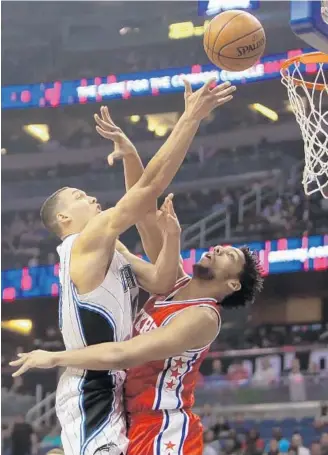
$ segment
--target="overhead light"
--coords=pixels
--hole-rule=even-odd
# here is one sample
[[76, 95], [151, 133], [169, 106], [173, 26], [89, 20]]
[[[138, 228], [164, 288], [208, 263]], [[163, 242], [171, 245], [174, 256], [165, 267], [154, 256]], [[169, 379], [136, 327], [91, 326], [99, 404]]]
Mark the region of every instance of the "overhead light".
[[251, 109], [257, 112], [275, 122], [279, 119], [277, 112], [259, 103], [255, 103], [250, 105], [249, 104], [250, 109]]
[[168, 130], [167, 126], [163, 125], [158, 125], [155, 130], [155, 135], [159, 137], [164, 137], [167, 133]]
[[42, 142], [48, 142], [50, 138], [48, 125], [44, 124], [31, 124], [29, 125], [25, 125], [23, 128], [24, 131], [33, 137], [41, 141]]
[[130, 116], [130, 119], [131, 123], [138, 123], [140, 120], [140, 116], [138, 115], [134, 115]]
[[1, 155], [6, 155], [7, 153], [7, 149], [3, 148], [1, 150]]
[[24, 335], [29, 335], [33, 327], [32, 321], [29, 319], [15, 319], [17, 320], [13, 320], [3, 321], [1, 323], [1, 327], [8, 330]]

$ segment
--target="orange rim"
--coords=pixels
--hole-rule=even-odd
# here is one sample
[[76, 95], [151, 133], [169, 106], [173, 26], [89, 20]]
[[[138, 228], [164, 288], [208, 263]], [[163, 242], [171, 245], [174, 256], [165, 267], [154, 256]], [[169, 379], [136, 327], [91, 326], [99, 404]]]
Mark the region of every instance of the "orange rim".
[[294, 77], [290, 76], [287, 71], [290, 66], [296, 63], [309, 64], [328, 64], [328, 55], [321, 52], [311, 52], [313, 53], [304, 54], [293, 57], [285, 61], [282, 65], [281, 70], [281, 74], [285, 77], [291, 77], [293, 83], [297, 86], [305, 86], [310, 89], [314, 89], [320, 91], [327, 90], [327, 86], [324, 84], [308, 82]]

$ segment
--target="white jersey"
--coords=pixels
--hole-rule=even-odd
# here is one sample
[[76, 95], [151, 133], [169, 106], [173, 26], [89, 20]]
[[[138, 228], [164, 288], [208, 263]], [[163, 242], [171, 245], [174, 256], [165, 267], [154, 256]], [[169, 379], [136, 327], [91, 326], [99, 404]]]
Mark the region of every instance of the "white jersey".
[[[123, 406], [123, 385], [126, 375], [124, 371], [94, 371], [68, 368], [61, 377], [57, 388], [56, 409], [62, 428], [62, 439], [65, 455], [124, 455], [127, 449], [126, 424]], [[136, 279], [131, 267], [120, 253], [115, 251], [111, 264], [104, 280], [95, 290], [80, 296], [70, 278], [69, 270], [72, 245], [78, 234], [67, 237], [57, 249], [60, 257], [59, 279], [60, 283], [59, 323], [66, 349], [75, 349], [104, 342], [121, 341], [131, 338], [133, 314], [137, 304], [138, 289]]]

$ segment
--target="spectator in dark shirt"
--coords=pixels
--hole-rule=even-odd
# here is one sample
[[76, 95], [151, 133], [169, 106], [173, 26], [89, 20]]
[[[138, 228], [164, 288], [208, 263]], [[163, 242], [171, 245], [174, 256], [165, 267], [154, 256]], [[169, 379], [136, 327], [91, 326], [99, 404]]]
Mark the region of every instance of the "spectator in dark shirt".
[[226, 432], [230, 430], [230, 426], [228, 422], [222, 416], [218, 416], [217, 415], [215, 424], [211, 427], [211, 429], [214, 433], [216, 439], [218, 439], [222, 433]]
[[245, 455], [259, 455], [263, 453], [264, 449], [264, 441], [261, 439], [258, 431], [254, 429], [251, 429], [246, 436], [245, 446], [245, 450], [244, 451]]
[[31, 425], [26, 422], [23, 415], [17, 416], [17, 418], [12, 430], [11, 437], [11, 455], [37, 455], [38, 451], [38, 445], [37, 436], [33, 429]]

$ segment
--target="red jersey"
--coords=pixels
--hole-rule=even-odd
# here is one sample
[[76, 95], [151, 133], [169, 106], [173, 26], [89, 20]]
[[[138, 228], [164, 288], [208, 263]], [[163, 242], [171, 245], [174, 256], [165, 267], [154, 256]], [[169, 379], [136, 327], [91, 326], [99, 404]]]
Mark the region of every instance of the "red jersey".
[[[131, 414], [143, 412], [167, 410], [190, 409], [194, 403], [194, 392], [198, 377], [200, 365], [206, 356], [211, 345], [207, 345], [200, 349], [196, 349], [185, 352], [178, 356], [169, 358], [165, 360], [149, 362], [142, 366], [129, 369], [125, 385], [126, 410]], [[152, 296], [146, 303], [144, 307], [137, 316], [134, 325], [133, 336], [145, 333], [167, 324], [176, 316], [187, 308], [194, 306], [211, 308], [218, 316], [219, 323], [218, 332], [220, 327], [220, 317], [218, 304], [215, 299], [206, 298], [183, 301], [173, 300], [175, 294], [190, 281], [190, 276], [185, 276], [179, 280], [170, 294], [166, 296]]]

